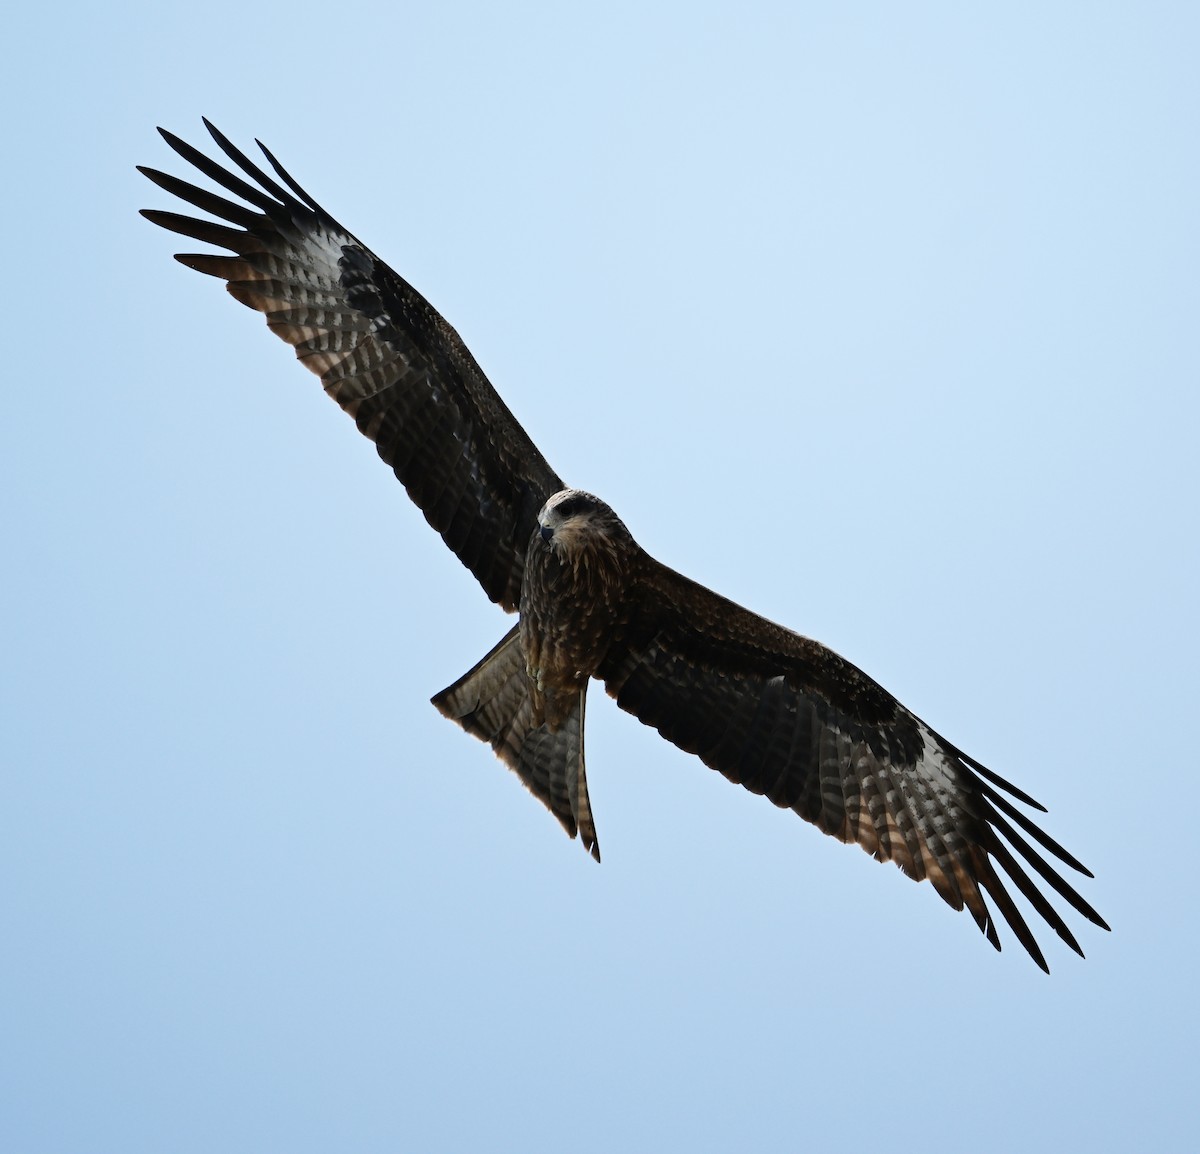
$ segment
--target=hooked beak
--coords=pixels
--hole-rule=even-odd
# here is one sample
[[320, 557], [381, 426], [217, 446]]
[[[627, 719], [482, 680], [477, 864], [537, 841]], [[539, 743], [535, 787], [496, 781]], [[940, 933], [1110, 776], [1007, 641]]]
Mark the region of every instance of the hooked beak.
[[543, 541], [550, 542], [554, 534], [554, 530], [545, 524], [540, 527], [540, 534]]

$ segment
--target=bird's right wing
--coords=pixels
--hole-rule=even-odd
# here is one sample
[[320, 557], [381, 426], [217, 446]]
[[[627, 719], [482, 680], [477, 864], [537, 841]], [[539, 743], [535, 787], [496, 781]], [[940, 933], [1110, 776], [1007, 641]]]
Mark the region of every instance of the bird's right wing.
[[205, 120], [213, 139], [243, 175], [225, 168], [164, 129], [160, 134], [179, 155], [238, 199], [233, 201], [151, 168], [139, 169], [162, 189], [227, 224], [158, 210], [142, 210], [147, 219], [176, 233], [222, 248], [235, 255], [178, 254], [181, 264], [223, 279], [236, 300], [265, 314], [270, 330], [293, 346], [299, 359], [321, 378], [324, 387], [375, 444], [433, 528], [479, 581], [489, 598], [511, 612], [518, 607], [526, 547], [542, 504], [563, 485], [499, 396], [457, 334], [417, 291], [325, 212], [259, 144], [282, 185], [268, 175]]

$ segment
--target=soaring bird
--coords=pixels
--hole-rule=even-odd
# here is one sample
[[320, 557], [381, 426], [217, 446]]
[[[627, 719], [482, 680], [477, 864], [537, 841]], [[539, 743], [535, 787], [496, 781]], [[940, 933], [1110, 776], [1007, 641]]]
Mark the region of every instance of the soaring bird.
[[997, 951], [1001, 942], [986, 894], [1037, 965], [1049, 970], [1039, 945], [1003, 881], [1005, 875], [1039, 916], [1078, 954], [1083, 950], [1030, 871], [1095, 926], [1109, 927], [1046, 856], [1093, 876], [1013, 802], [1045, 812], [1031, 797], [946, 740], [861, 670], [823, 645], [752, 613], [651, 558], [602, 498], [565, 485], [505, 405], [458, 334], [419, 293], [309, 196], [260, 142], [271, 176], [205, 121], [229, 168], [163, 129], [159, 132], [176, 153], [235, 199], [150, 168], [140, 168], [157, 186], [216, 220], [144, 209], [151, 222], [224, 252], [176, 255], [181, 264], [223, 280], [232, 297], [260, 313], [377, 448], [428, 521], [496, 604], [519, 620], [475, 667], [432, 699], [436, 708], [484, 742], [597, 860], [601, 858], [584, 767], [584, 714], [589, 682], [597, 678], [620, 707], [728, 779], [931, 886], [955, 910], [966, 908]]

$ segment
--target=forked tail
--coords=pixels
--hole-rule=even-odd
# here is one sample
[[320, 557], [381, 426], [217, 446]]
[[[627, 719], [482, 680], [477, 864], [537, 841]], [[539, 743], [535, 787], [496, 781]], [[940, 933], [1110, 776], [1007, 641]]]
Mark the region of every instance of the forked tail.
[[565, 722], [555, 732], [533, 723], [524, 658], [515, 625], [496, 647], [458, 681], [431, 699], [440, 712], [476, 737], [489, 743], [500, 759], [516, 773], [529, 790], [547, 806], [573, 839], [577, 834], [596, 860], [601, 859], [587, 791], [584, 755], [585, 684]]

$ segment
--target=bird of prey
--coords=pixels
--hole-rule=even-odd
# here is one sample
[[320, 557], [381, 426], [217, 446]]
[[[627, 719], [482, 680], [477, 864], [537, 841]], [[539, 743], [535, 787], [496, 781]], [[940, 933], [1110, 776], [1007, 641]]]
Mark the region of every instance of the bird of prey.
[[205, 120], [212, 138], [231, 164], [228, 168], [161, 128], [169, 147], [234, 199], [147, 167], [140, 170], [160, 188], [215, 219], [144, 209], [151, 222], [224, 252], [176, 255], [185, 266], [222, 279], [233, 298], [258, 311], [377, 448], [430, 524], [496, 603], [519, 621], [473, 669], [432, 699], [436, 708], [485, 743], [598, 861], [600, 854], [584, 768], [584, 716], [588, 683], [597, 678], [621, 708], [729, 779], [931, 886], [955, 910], [966, 908], [997, 951], [1001, 943], [985, 894], [1039, 967], [1048, 968], [1038, 943], [1001, 878], [1005, 874], [1037, 914], [1081, 956], [1077, 939], [1028, 870], [1090, 922], [1109, 928], [1045, 855], [1091, 877], [1089, 872], [1013, 803], [1045, 808], [941, 736], [862, 671], [824, 646], [748, 611], [658, 562], [641, 549], [617, 514], [598, 496], [565, 486], [501, 399], [457, 333], [415, 289], [316, 203], [261, 144], [271, 176]]

